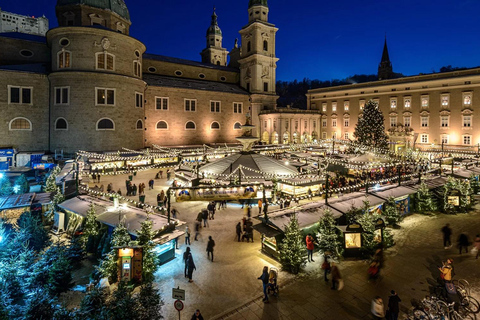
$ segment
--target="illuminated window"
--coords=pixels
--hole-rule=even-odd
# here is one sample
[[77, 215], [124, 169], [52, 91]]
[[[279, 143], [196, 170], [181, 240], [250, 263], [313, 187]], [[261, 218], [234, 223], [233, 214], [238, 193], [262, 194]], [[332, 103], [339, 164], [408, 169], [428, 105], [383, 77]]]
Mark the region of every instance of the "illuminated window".
[[337, 120], [336, 119], [332, 119], [332, 127], [337, 127]]
[[196, 129], [196, 125], [195, 124], [193, 121], [188, 121], [185, 125], [185, 129], [188, 130], [194, 130]]
[[66, 68], [70, 68], [71, 66], [71, 52], [66, 50], [62, 49], [62, 51], [58, 52], [58, 59], [57, 64], [59, 69]]
[[220, 101], [210, 101], [211, 107], [211, 112], [214, 113], [219, 113], [220, 111]]
[[103, 118], [98, 121], [96, 126], [98, 131], [102, 131], [115, 130], [115, 126], [114, 122], [110, 119], [106, 118]]
[[185, 111], [190, 112], [195, 112], [196, 110], [196, 100], [194, 99], [185, 99], [184, 101], [185, 107]]
[[99, 106], [106, 105], [110, 106], [114, 106], [115, 104], [115, 89], [100, 88], [96, 88], [96, 105]]
[[168, 123], [165, 121], [160, 121], [158, 122], [157, 122], [156, 126], [156, 130], [168, 130]]
[[32, 104], [32, 93], [33, 89], [30, 87], [24, 87], [8, 86], [9, 91], [9, 104]]
[[104, 52], [99, 52], [101, 53], [96, 53], [96, 69], [113, 71], [115, 67], [115, 56], [112, 54]]
[[449, 127], [449, 116], [441, 116], [441, 127]]
[[463, 96], [463, 105], [466, 106], [471, 106], [472, 102], [472, 94], [470, 93], [464, 93]]
[[31, 121], [25, 118], [16, 118], [12, 120], [11, 119], [9, 126], [9, 130], [12, 131], [30, 131], [32, 130], [32, 126]]
[[212, 122], [211, 127], [212, 130], [219, 130], [220, 128], [220, 124], [217, 122]]
[[404, 100], [404, 107], [406, 108], [410, 108], [411, 106], [411, 97], [405, 97]]
[[336, 102], [332, 102], [332, 112], [336, 112], [337, 110], [337, 103]]
[[397, 100], [396, 98], [392, 98], [391, 100], [390, 98], [390, 103], [391, 109], [395, 109], [397, 106]]
[[324, 103], [322, 105], [322, 112], [327, 112], [327, 105], [328, 104]]
[[463, 144], [466, 145], [471, 145], [471, 136], [469, 135], [464, 135], [463, 138]]
[[69, 103], [69, 87], [56, 87], [55, 90], [55, 105], [68, 105]]
[[429, 97], [427, 96], [422, 96], [421, 99], [421, 106], [424, 107], [424, 108], [429, 106]]
[[442, 95], [441, 98], [441, 106], [444, 107], [448, 107], [449, 105], [449, 95]]
[[156, 97], [156, 110], [168, 110], [169, 106], [169, 98], [167, 97]]
[[396, 127], [397, 125], [397, 117], [390, 117], [390, 127]]
[[427, 116], [422, 116], [421, 119], [421, 127], [428, 127], [429, 125], [429, 117]]
[[138, 108], [143, 108], [144, 99], [143, 98], [143, 94], [141, 93], [135, 93], [135, 106]]
[[472, 125], [472, 116], [463, 116], [463, 127], [471, 127]]
[[322, 121], [322, 127], [327, 127], [327, 121], [328, 120], [324, 119]]
[[68, 125], [67, 121], [63, 118], [58, 118], [55, 123], [55, 130], [68, 130]]
[[333, 132], [332, 134], [332, 138], [335, 139], [337, 138], [337, 132]]
[[349, 111], [349, 101], [344, 101], [344, 111]]
[[442, 135], [441, 138], [441, 143], [444, 144], [448, 144], [449, 142], [448, 143], [449, 139], [449, 136], [447, 135]]
[[404, 117], [404, 127], [411, 127], [411, 117]]
[[365, 104], [365, 100], [360, 100], [359, 103], [359, 107], [361, 111], [364, 109]]
[[141, 76], [141, 65], [140, 61], [135, 60], [133, 63], [134, 72], [134, 76], [139, 77]]
[[349, 127], [349, 119], [344, 119], [344, 127]]
[[233, 105], [233, 111], [234, 113], [238, 113], [241, 114], [242, 112], [243, 107], [243, 103], [234, 102]]
[[428, 134], [421, 134], [421, 143], [428, 143]]

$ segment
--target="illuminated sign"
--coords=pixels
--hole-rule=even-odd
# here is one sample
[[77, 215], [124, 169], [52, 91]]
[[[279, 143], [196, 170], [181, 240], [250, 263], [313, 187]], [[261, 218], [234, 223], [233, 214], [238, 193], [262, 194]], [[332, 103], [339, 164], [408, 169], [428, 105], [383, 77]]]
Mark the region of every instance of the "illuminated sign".
[[448, 200], [447, 198], [448, 204], [455, 206], [459, 206], [459, 196], [448, 196]]
[[130, 263], [124, 263], [123, 266], [124, 271], [125, 270], [129, 270], [130, 268]]

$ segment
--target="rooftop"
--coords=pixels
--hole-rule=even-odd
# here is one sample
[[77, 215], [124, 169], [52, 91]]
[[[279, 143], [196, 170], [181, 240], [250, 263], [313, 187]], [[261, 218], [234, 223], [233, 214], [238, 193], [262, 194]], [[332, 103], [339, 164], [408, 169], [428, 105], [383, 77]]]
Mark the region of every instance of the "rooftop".
[[202, 67], [205, 68], [216, 69], [224, 71], [235, 72], [239, 72], [239, 69], [235, 68], [228, 67], [205, 63], [189, 60], [171, 57], [160, 55], [146, 53], [142, 56], [144, 60], [149, 60], [147, 59], [166, 62], [178, 64], [182, 64], [192, 66]]

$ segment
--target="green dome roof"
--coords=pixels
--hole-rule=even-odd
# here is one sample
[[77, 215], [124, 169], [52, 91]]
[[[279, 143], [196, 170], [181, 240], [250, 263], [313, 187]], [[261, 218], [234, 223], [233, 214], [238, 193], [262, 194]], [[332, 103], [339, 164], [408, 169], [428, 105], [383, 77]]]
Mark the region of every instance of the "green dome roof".
[[215, 12], [215, 10], [212, 16], [212, 19], [210, 27], [207, 30], [207, 36], [212, 35], [222, 35], [222, 32], [218, 25], [217, 16]]
[[101, 9], [109, 10], [117, 14], [126, 20], [130, 22], [130, 17], [129, 12], [124, 0], [57, 0], [57, 7], [61, 6], [76, 5], [84, 5], [93, 7]]
[[249, 8], [255, 6], [263, 6], [268, 7], [268, 5], [267, 0], [250, 0], [249, 3]]

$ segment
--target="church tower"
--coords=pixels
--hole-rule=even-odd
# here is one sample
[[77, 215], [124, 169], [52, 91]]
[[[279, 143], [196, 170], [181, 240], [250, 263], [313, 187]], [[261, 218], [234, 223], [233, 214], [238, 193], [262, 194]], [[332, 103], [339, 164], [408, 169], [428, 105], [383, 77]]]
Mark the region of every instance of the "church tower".
[[378, 79], [380, 80], [384, 80], [391, 79], [395, 76], [394, 75], [391, 62], [390, 62], [388, 50], [386, 37], [385, 36], [385, 40], [383, 52], [381, 61], [378, 68]]
[[222, 42], [223, 38], [221, 30], [218, 25], [217, 16], [214, 9], [211, 19], [211, 24], [207, 31], [206, 37], [207, 41], [206, 47], [201, 53], [203, 63], [208, 63], [217, 65], [222, 66], [226, 66], [227, 64], [228, 51], [224, 48], [222, 48]]
[[251, 93], [251, 111], [253, 124], [258, 126], [258, 114], [263, 110], [274, 110], [276, 107], [276, 102], [278, 98], [276, 94], [276, 63], [279, 59], [275, 55], [275, 39], [278, 29], [272, 24], [268, 22], [268, 18], [269, 8], [266, 0], [249, 0], [248, 15], [249, 13], [249, 21], [247, 25], [240, 30], [242, 47], [241, 45], [239, 65], [240, 69], [240, 82], [241, 86]]

